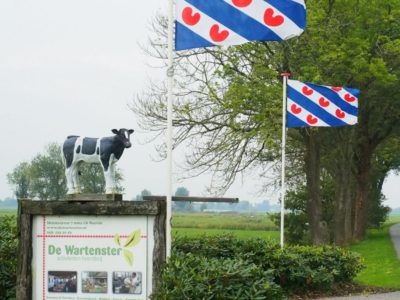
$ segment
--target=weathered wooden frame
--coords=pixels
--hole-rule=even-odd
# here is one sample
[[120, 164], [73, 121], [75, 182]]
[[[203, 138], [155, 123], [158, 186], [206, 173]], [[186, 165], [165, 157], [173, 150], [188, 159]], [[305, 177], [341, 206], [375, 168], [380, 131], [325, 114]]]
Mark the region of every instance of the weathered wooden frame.
[[166, 207], [165, 201], [99, 201], [81, 202], [75, 201], [71, 202], [67, 201], [42, 201], [18, 200], [18, 218], [17, 220], [19, 245], [17, 255], [17, 271], [16, 300], [32, 300], [32, 258], [33, 254], [32, 241], [32, 230], [33, 216], [38, 215], [94, 215], [115, 216], [119, 215], [140, 216], [155, 216], [154, 231], [153, 270], [153, 277], [152, 281], [153, 291], [157, 288], [162, 265], [166, 257], [166, 240], [165, 229]]

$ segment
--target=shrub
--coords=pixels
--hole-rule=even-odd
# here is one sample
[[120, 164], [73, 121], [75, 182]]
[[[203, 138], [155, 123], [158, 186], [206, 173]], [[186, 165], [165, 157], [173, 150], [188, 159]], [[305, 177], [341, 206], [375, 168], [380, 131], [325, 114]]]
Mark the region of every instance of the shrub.
[[198, 256], [188, 253], [175, 253], [169, 260], [165, 266], [162, 273], [160, 286], [152, 296], [153, 300], [161, 300], [172, 299], [176, 300], [201, 299], [217, 300], [262, 299], [282, 299], [283, 296], [281, 288], [273, 282], [273, 276], [271, 272], [265, 271], [260, 267], [239, 258], [231, 259], [208, 258], [203, 256]]
[[311, 290], [326, 290], [331, 288], [333, 284], [341, 282], [350, 282], [362, 268], [362, 263], [360, 257], [356, 254], [342, 248], [330, 246], [319, 247], [305, 246], [301, 246], [285, 247], [282, 251], [279, 245], [273, 242], [257, 239], [240, 240], [230, 235], [224, 235], [220, 236], [202, 236], [198, 238], [179, 238], [174, 240], [174, 252], [189, 253], [215, 259], [221, 258], [242, 259], [261, 268], [265, 272], [273, 274], [275, 283], [279, 284], [286, 292], [297, 292]]
[[0, 299], [15, 299], [15, 295], [16, 291], [15, 289], [16, 283], [16, 257], [17, 241], [16, 216], [4, 216], [0, 218], [0, 285]]

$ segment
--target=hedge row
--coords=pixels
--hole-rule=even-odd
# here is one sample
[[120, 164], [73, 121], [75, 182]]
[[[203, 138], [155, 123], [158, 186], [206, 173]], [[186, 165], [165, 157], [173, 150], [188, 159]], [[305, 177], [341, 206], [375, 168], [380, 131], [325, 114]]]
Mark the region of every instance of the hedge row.
[[16, 218], [13, 216], [1, 216], [0, 219], [0, 299], [15, 299], [16, 289], [15, 291], [16, 279], [16, 260], [17, 238]]
[[328, 290], [337, 283], [350, 282], [363, 267], [361, 260], [359, 256], [344, 249], [332, 246], [316, 247], [307, 246], [285, 247], [282, 251], [278, 244], [259, 239], [240, 240], [230, 235], [204, 236], [197, 238], [178, 238], [174, 240], [173, 255], [165, 266], [162, 275], [161, 287], [152, 298], [156, 300], [173, 299], [283, 299], [284, 295], [315, 290]]

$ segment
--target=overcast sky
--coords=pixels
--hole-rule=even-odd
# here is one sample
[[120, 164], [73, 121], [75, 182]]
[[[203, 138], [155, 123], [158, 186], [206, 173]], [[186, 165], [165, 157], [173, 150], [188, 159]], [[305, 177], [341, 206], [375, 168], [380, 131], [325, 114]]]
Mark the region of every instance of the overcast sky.
[[[138, 128], [135, 117], [128, 107], [135, 95], [145, 89], [148, 80], [158, 80], [164, 78], [164, 71], [148, 67], [152, 62], [140, 49], [139, 44], [145, 44], [150, 33], [150, 20], [157, 13], [166, 9], [167, 0], [147, 0], [143, 2], [129, 0], [0, 0], [0, 120], [1, 136], [0, 159], [0, 199], [13, 195], [5, 177], [19, 162], [29, 160], [52, 142], [62, 142], [67, 135], [74, 134], [96, 137], [110, 135], [112, 128], [132, 128], [136, 130], [133, 136], [133, 147], [126, 151], [118, 164], [125, 176], [125, 198], [129, 200], [145, 188], [156, 194], [166, 194], [166, 168], [164, 163], [156, 162], [151, 158], [155, 156], [153, 145], [143, 145], [145, 136]], [[256, 177], [247, 176], [243, 184], [241, 180], [225, 195], [253, 201], [260, 201], [267, 198], [276, 203], [278, 195], [261, 195], [255, 192], [262, 185]], [[384, 185], [384, 192], [388, 199], [387, 206], [400, 207], [398, 196], [400, 177], [392, 175]], [[204, 177], [174, 184], [174, 190], [181, 185], [187, 187], [193, 196], [203, 196], [209, 177]], [[173, 158], [179, 163], [179, 156]]]

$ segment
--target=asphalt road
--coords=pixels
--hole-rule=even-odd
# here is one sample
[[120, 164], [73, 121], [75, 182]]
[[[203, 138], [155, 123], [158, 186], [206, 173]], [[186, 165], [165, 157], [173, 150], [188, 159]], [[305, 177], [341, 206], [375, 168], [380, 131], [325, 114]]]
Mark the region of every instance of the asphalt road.
[[327, 298], [322, 298], [316, 300], [347, 300], [345, 299], [354, 300], [400, 300], [400, 292], [395, 292], [391, 293], [380, 294], [370, 295], [350, 296], [341, 297]]
[[[325, 298], [315, 299], [318, 300], [323, 300], [321, 299], [328, 300], [347, 300], [345, 299], [354, 300], [400, 300], [400, 292], [395, 292], [391, 293], [380, 294], [370, 295], [348, 296], [343, 297]], [[393, 244], [399, 258], [400, 258], [400, 224], [395, 224], [397, 225], [393, 225], [390, 229], [390, 233]]]

